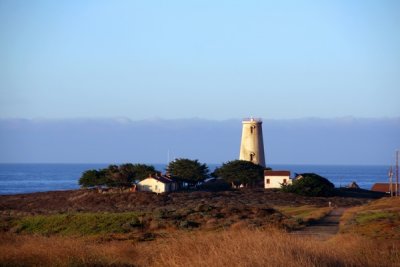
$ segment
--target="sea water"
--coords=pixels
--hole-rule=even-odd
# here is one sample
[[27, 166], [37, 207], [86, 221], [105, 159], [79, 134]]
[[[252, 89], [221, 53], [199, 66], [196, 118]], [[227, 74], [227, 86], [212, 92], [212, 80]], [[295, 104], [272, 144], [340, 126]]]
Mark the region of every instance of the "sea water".
[[[110, 164], [0, 164], [0, 194], [3, 195], [59, 190], [79, 189], [78, 181], [84, 171], [91, 169], [98, 169], [107, 167]], [[316, 173], [328, 179], [338, 187], [347, 185], [354, 181], [362, 188], [366, 189], [370, 189], [374, 183], [388, 181], [387, 175], [389, 166], [361, 166], [339, 165], [281, 165], [270, 165], [275, 170], [288, 170], [292, 172], [292, 177], [297, 173], [302, 173], [311, 172]], [[157, 170], [165, 172], [166, 164], [153, 164]], [[209, 164], [209, 169], [212, 171], [220, 165], [217, 164]]]

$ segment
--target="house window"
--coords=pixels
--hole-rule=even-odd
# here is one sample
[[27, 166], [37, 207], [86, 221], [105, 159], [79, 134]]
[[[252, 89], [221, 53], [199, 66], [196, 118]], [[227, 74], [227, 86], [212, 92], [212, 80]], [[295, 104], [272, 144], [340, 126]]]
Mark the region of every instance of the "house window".
[[155, 184], [155, 190], [159, 189], [158, 188], [157, 184], [156, 186]]
[[287, 183], [287, 179], [283, 179], [283, 184], [286, 184]]
[[270, 184], [270, 179], [266, 179], [266, 183], [269, 184]]

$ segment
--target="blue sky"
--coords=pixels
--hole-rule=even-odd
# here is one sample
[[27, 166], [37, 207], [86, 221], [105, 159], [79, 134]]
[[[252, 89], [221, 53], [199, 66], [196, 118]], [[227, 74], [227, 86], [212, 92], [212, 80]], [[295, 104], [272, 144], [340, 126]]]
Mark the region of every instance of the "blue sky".
[[0, 118], [42, 118], [125, 117], [136, 120], [161, 117], [168, 119], [199, 117], [209, 119], [222, 119], [246, 117], [251, 115], [272, 119], [308, 117], [400, 117], [400, 1], [358, 1], [354, 0], [332, 1], [79, 1], [39, 1], [0, 0]]

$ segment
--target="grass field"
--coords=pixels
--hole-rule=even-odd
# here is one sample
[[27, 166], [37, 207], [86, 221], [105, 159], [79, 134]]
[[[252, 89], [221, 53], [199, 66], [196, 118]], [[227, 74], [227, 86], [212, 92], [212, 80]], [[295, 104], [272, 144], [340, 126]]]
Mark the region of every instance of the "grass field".
[[377, 200], [365, 205], [349, 209], [343, 216], [341, 222], [341, 233], [354, 233], [371, 238], [380, 239], [400, 240], [400, 198], [382, 198], [384, 199]]
[[[246, 205], [238, 206], [237, 201], [228, 201], [219, 195], [221, 205], [205, 204], [206, 199], [202, 196], [200, 203], [194, 202], [189, 206], [183, 207], [179, 206], [138, 212], [132, 211], [112, 211], [59, 212], [48, 214], [27, 215], [21, 212], [15, 213], [8, 211], [2, 215], [0, 226], [0, 266], [169, 266], [173, 267], [184, 266], [314, 266], [400, 266], [400, 199], [382, 199], [349, 209], [345, 213], [341, 221], [341, 233], [325, 241], [306, 236], [293, 235], [285, 231], [291, 227], [295, 228], [321, 218], [331, 210], [327, 206], [301, 203], [295, 206], [289, 204], [268, 206], [255, 202], [250, 206]], [[183, 227], [182, 222], [199, 222], [199, 227]], [[285, 224], [290, 227], [283, 227], [278, 224]], [[211, 224], [219, 227], [207, 227]]]
[[[52, 235], [77, 235], [81, 236], [88, 235], [111, 234], [118, 233], [127, 233], [148, 228], [147, 230], [156, 230], [153, 228], [163, 228], [159, 226], [155, 227], [156, 222], [158, 224], [162, 223], [159, 217], [166, 217], [159, 210], [152, 213], [122, 212], [117, 213], [105, 212], [90, 212], [76, 213], [78, 212], [69, 213], [46, 215], [35, 215], [12, 219], [8, 223], [8, 228], [12, 228], [14, 233]], [[303, 227], [308, 223], [319, 219], [325, 216], [332, 209], [327, 207], [320, 207], [306, 205], [297, 207], [285, 206], [273, 207], [277, 210], [281, 212], [289, 218], [281, 222], [287, 229], [297, 229]], [[244, 223], [233, 223], [232, 226], [236, 228]], [[146, 223], [144, 218], [151, 217], [151, 223]], [[180, 224], [187, 221], [182, 220]], [[204, 216], [208, 214], [203, 212]]]
[[24, 233], [29, 233], [49, 235], [53, 234], [68, 235], [87, 235], [113, 233], [126, 233], [131, 231], [138, 227], [142, 226], [140, 219], [139, 214], [134, 212], [114, 213], [79, 213], [29, 216], [18, 219], [13, 222], [15, 232]]
[[302, 206], [275, 206], [273, 207], [286, 215], [302, 221], [302, 222], [307, 223], [318, 220], [327, 215], [332, 209], [333, 208], [327, 207], [321, 207], [306, 205]]
[[311, 238], [294, 236], [277, 230], [259, 230], [243, 229], [239, 231], [230, 230], [217, 232], [176, 232], [167, 237], [148, 242], [116, 241], [102, 241], [83, 237], [77, 238], [56, 236], [26, 235], [4, 234], [0, 236], [0, 261], [2, 265], [15, 266], [81, 266], [85, 265], [140, 266], [272, 266], [397, 266], [400, 261], [399, 247], [393, 244], [381, 243], [354, 235], [341, 235], [325, 242], [319, 241]]

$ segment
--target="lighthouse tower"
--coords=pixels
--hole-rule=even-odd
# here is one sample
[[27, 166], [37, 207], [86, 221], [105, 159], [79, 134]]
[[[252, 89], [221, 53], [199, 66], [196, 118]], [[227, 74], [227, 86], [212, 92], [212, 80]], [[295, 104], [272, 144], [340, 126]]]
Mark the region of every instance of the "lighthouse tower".
[[242, 121], [243, 128], [242, 126], [242, 136], [241, 141], [240, 154], [239, 159], [242, 160], [250, 161], [261, 166], [266, 167], [265, 163], [264, 148], [263, 142], [262, 123], [262, 119], [251, 118], [247, 118]]

